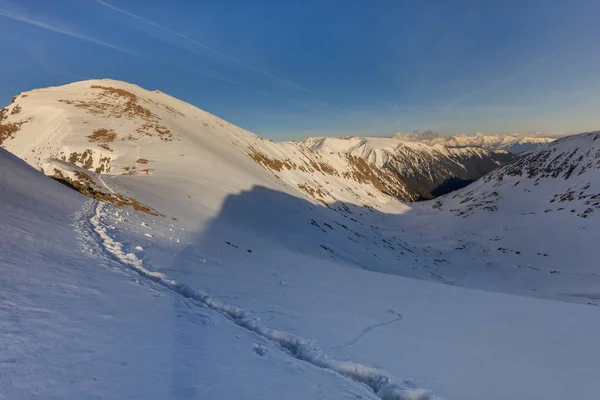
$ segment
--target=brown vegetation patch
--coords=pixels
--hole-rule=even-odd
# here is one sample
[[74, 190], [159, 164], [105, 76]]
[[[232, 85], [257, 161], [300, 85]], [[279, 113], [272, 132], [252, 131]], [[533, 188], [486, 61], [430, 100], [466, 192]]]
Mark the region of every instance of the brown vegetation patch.
[[5, 123], [7, 124], [0, 123], [0, 145], [6, 140], [12, 138], [16, 132], [20, 130], [20, 125], [15, 123]]
[[108, 144], [104, 143], [100, 144], [97, 146], [111, 152], [113, 151]]
[[113, 142], [117, 139], [117, 134], [111, 129], [100, 128], [95, 130], [91, 135], [86, 136], [89, 140], [89, 142], [97, 142], [106, 143]]
[[100, 159], [100, 166], [95, 169], [95, 172], [98, 173], [108, 172], [110, 169], [110, 161], [111, 161], [110, 157], [103, 157], [101, 158]]
[[[76, 178], [80, 181], [85, 183], [88, 185], [95, 185], [95, 183], [93, 179], [88, 175], [84, 173], [79, 171], [75, 171], [74, 174]], [[57, 171], [56, 168], [55, 171]]]
[[[307, 161], [304, 161], [306, 167], [301, 165], [298, 169], [304, 172], [313, 172], [318, 171], [324, 174], [339, 176], [338, 171], [328, 164], [322, 161], [314, 160], [321, 157], [319, 153], [310, 148], [299, 148], [298, 150], [300, 151]], [[305, 154], [308, 152], [310, 154]]]
[[285, 169], [288, 170], [294, 170], [299, 167], [289, 159], [280, 160], [275, 158], [271, 158], [268, 156], [258, 151], [251, 146], [248, 147], [250, 157], [256, 162], [261, 165], [265, 168], [273, 171], [280, 172]]
[[12, 138], [16, 132], [18, 132], [23, 124], [30, 120], [25, 120], [17, 122], [4, 122], [7, 117], [6, 115], [8, 111], [7, 107], [0, 110], [0, 145], [6, 140]]
[[393, 195], [383, 183], [379, 176], [375, 173], [370, 165], [362, 158], [348, 154], [347, 158], [352, 169], [351, 171], [344, 172], [342, 175], [346, 178], [353, 179], [360, 183], [371, 183], [377, 189], [384, 194]]
[[93, 157], [91, 149], [87, 149], [82, 153], [74, 152], [69, 155], [68, 162], [89, 170], [93, 165]]
[[75, 180], [67, 177], [58, 169], [54, 169], [54, 174], [52, 177], [56, 180], [61, 182], [87, 196], [103, 202], [107, 202], [116, 207], [130, 207], [137, 211], [156, 216], [166, 217], [165, 215], [158, 212], [153, 208], [141, 203], [132, 197], [127, 197], [120, 194], [104, 193], [96, 189], [94, 180], [86, 174], [78, 171], [74, 172], [75, 176]]
[[[172, 132], [166, 127], [162, 125], [158, 124], [149, 123], [145, 123], [136, 129], [136, 132], [148, 136], [155, 136], [155, 133], [163, 141], [172, 141]], [[127, 139], [132, 140], [131, 136]]]
[[[81, 153], [76, 152], [72, 152], [67, 160], [65, 156], [62, 157], [63, 160], [75, 165], [79, 166], [87, 170], [91, 170], [94, 164], [93, 154], [91, 149], [87, 149]], [[97, 173], [109, 172], [111, 168], [110, 169], [111, 158], [107, 156], [108, 157], [102, 157], [98, 160], [100, 165], [95, 169], [96, 174]]]
[[22, 110], [20, 105], [15, 105], [12, 110], [11, 113], [11, 115], [15, 115], [20, 113], [21, 111]]
[[314, 198], [321, 197], [321, 198], [325, 197], [326, 194], [319, 188], [314, 188], [308, 184], [297, 184], [298, 188], [304, 191]]
[[105, 86], [99, 85], [92, 85], [91, 88], [96, 89], [101, 89], [107, 93], [112, 94], [117, 96], [115, 97], [122, 97], [128, 100], [133, 101], [137, 101], [137, 96], [134, 94], [123, 89]]
[[315, 169], [320, 170], [322, 173], [327, 174], [334, 175], [338, 175], [337, 171], [332, 167], [328, 164], [324, 162], [320, 162], [312, 161], [311, 159], [311, 163]]
[[148, 109], [138, 104], [138, 97], [134, 94], [123, 89], [98, 85], [92, 85], [91, 89], [100, 89], [104, 92], [99, 97], [102, 99], [121, 99], [126, 101], [125, 106], [118, 105], [117, 110], [111, 110], [115, 117], [127, 116], [130, 117], [140, 117], [147, 119], [158, 120], [158, 117]]
[[143, 158], [140, 158], [136, 160], [136, 163], [141, 164], [147, 164], [151, 161]]
[[[149, 109], [139, 104], [139, 98], [134, 94], [123, 89], [106, 86], [96, 85], [92, 85], [91, 88], [101, 90], [93, 100], [75, 100], [61, 99], [57, 101], [85, 110], [92, 115], [108, 118], [137, 118], [145, 121], [140, 127], [136, 129], [136, 133], [149, 136], [158, 136], [164, 141], [172, 141], [172, 132], [166, 127], [160, 124], [160, 118]], [[130, 135], [128, 138], [120, 140], [135, 140], [136, 138]]]

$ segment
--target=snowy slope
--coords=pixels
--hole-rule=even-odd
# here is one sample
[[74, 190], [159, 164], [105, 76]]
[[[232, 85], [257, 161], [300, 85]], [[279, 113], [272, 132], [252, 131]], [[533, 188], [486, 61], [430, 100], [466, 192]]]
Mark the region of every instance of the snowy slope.
[[[268, 142], [171, 97], [115, 81], [93, 81], [23, 93], [7, 108], [2, 122], [5, 146], [50, 175], [57, 175], [99, 200], [89, 200], [47, 178], [0, 149], [0, 255], [2, 306], [1, 358], [0, 394], [8, 398], [201, 398], [218, 399], [311, 398], [434, 399], [433, 393], [449, 399], [565, 398], [598, 399], [596, 333], [600, 327], [598, 260], [596, 212], [582, 218], [573, 213], [536, 213], [531, 220], [508, 207], [505, 213], [479, 210], [462, 215], [435, 201], [404, 205], [379, 189], [378, 167], [365, 167], [364, 158], [331, 148], [335, 154], [295, 143]], [[527, 210], [540, 209], [532, 196], [513, 200]], [[387, 151], [390, 143], [375, 141], [369, 147]], [[148, 176], [132, 172], [133, 167], [150, 169]], [[541, 179], [553, 187], [560, 176]], [[597, 142], [584, 135], [581, 147]], [[461, 202], [450, 195], [441, 200]], [[593, 160], [593, 152], [581, 159]]]
[[461, 191], [447, 196], [439, 201], [447, 207], [456, 207], [456, 211], [462, 215], [470, 214], [479, 209], [494, 211], [510, 207], [512, 212], [516, 206], [519, 212], [537, 212], [566, 214], [570, 213], [585, 219], [600, 208], [600, 131], [566, 137], [532, 151], [487, 175], [474, 185]]
[[[175, 221], [192, 233], [208, 229], [217, 216], [221, 222], [214, 228], [220, 233], [205, 241], [207, 250], [246, 240], [246, 251], [255, 246], [267, 249], [263, 257], [278, 259], [280, 248], [320, 259], [333, 259], [346, 265], [379, 272], [488, 290], [586, 303], [597, 303], [595, 287], [600, 279], [593, 267], [597, 254], [594, 248], [577, 254], [577, 265], [568, 266], [573, 247], [591, 240], [589, 235], [579, 239], [573, 232], [595, 228], [592, 221], [571, 220], [569, 230], [550, 229], [555, 217], [544, 218], [515, 234], [506, 235], [504, 219], [475, 218], [456, 227], [456, 211], [439, 213], [437, 203], [407, 206], [388, 195], [410, 196], [414, 182], [404, 181], [401, 174], [432, 175], [444, 170], [440, 165], [448, 165], [447, 175], [458, 164], [455, 154], [471, 153], [476, 159], [485, 149], [451, 149], [389, 139], [341, 138], [311, 139], [301, 143], [275, 143], [267, 141], [192, 106], [159, 92], [150, 92], [136, 86], [116, 81], [99, 80], [80, 82], [56, 88], [41, 89], [19, 95], [5, 111], [3, 126], [19, 125], [17, 130], [4, 140], [3, 145], [35, 167], [67, 180], [95, 198], [121, 206], [126, 205]], [[518, 197], [512, 199], [522, 206], [506, 213], [529, 214], [539, 207], [538, 196], [532, 195], [525, 201]], [[522, 231], [539, 238], [530, 245], [523, 244]], [[533, 235], [537, 228], [547, 231], [547, 236]], [[144, 168], [149, 170], [148, 176], [134, 172]], [[276, 226], [275, 230], [265, 231], [265, 225]], [[437, 172], [428, 167], [437, 162]], [[86, 173], [81, 167], [97, 171]], [[446, 204], [444, 211], [455, 209]], [[517, 223], [528, 224], [522, 217]]]
[[[108, 80], [79, 82], [61, 87], [37, 90], [19, 95], [5, 111], [3, 126], [18, 126], [18, 131], [3, 138], [2, 146], [21, 157], [31, 165], [53, 176], [55, 163], [48, 163], [48, 159], [60, 159], [90, 170], [115, 175], [137, 174], [141, 169], [149, 169], [153, 175], [196, 175], [197, 179], [226, 179], [232, 187], [239, 189], [248, 188], [253, 184], [281, 180], [280, 186], [286, 185], [321, 201], [356, 201], [361, 198], [370, 198], [374, 204], [388, 201], [386, 197], [374, 186], [373, 181], [383, 188], [379, 180], [370, 169], [358, 171], [356, 163], [341, 155], [323, 161], [321, 155], [292, 143], [275, 143], [267, 141], [192, 106], [159, 92], [151, 92], [127, 83]], [[398, 193], [405, 192], [404, 188], [398, 187]]]
[[[319, 258], [281, 245], [264, 234], [282, 235], [281, 226], [290, 217], [283, 210], [311, 212], [313, 206], [305, 200], [261, 190], [254, 202], [251, 192], [233, 195], [203, 229], [188, 231], [189, 221], [177, 221], [91, 201], [49, 179], [0, 149], [1, 285], [0, 359], [2, 396], [8, 399], [66, 399], [75, 398], [136, 399], [193, 398], [224, 399], [305, 398], [340, 399], [351, 398], [421, 400], [437, 399], [424, 386], [449, 399], [561, 398], [596, 399], [598, 394], [594, 347], [600, 323], [599, 308], [483, 292], [409, 279], [350, 267], [337, 258]], [[125, 177], [112, 177], [106, 185], [116, 189]], [[292, 240], [296, 245], [310, 246], [309, 238]], [[267, 200], [276, 201], [284, 209], [277, 212]]]
[[436, 219], [437, 224], [460, 225], [462, 230], [479, 234], [479, 244], [488, 241], [487, 250], [490, 254], [502, 255], [504, 265], [517, 270], [530, 270], [536, 278], [521, 279], [507, 278], [515, 281], [512, 287], [525, 284], [530, 286], [532, 292], [542, 296], [549, 291], [559, 294], [564, 299], [572, 298], [583, 299], [593, 303], [599, 299], [600, 272], [597, 262], [599, 255], [596, 244], [600, 229], [597, 219], [600, 206], [600, 138], [598, 131], [562, 138], [523, 155], [505, 166], [491, 173], [468, 187], [447, 195], [423, 205], [424, 209], [431, 206], [433, 213], [430, 217]]
[[365, 138], [355, 137], [337, 138], [322, 137], [304, 139], [300, 144], [327, 154], [349, 154], [355, 157], [359, 157], [378, 168], [391, 172], [404, 186], [408, 187], [410, 192], [418, 195], [403, 200], [415, 200], [419, 198], [430, 198], [436, 196], [435, 189], [445, 182], [449, 177], [469, 182], [482, 176], [510, 160], [511, 156], [504, 151], [495, 152], [477, 147], [452, 148], [440, 145], [430, 145], [422, 143], [399, 140], [395, 138]]
[[[0, 274], [0, 397], [4, 399], [63, 399], [86, 398], [123, 399], [205, 398], [225, 399], [246, 398], [341, 398], [347, 394], [369, 398], [376, 398], [363, 386], [308, 364], [304, 365], [283, 352], [274, 344], [233, 323], [223, 314], [204, 307], [182, 295], [133, 273], [108, 254], [92, 229], [91, 214], [97, 204], [86, 202], [86, 198], [33, 170], [22, 161], [0, 149]], [[123, 224], [135, 212], [112, 209], [105, 217], [116, 218]]]
[[[261, 138], [203, 111], [160, 92], [146, 90], [128, 83], [110, 80], [91, 80], [53, 88], [40, 89], [20, 94], [0, 115], [0, 145], [27, 161], [31, 165], [53, 176], [56, 165], [48, 159], [59, 159], [98, 173], [123, 174], [136, 174], [143, 169], [150, 169], [152, 173], [174, 173], [172, 166], [178, 165], [179, 173], [197, 173], [199, 178], [216, 174], [209, 171], [222, 171], [225, 176], [233, 163], [254, 177], [242, 181], [270, 181], [274, 178], [322, 203], [341, 201], [376, 206], [388, 202], [388, 194], [404, 200], [415, 200], [421, 197], [431, 197], [431, 192], [449, 176], [471, 181], [483, 175], [509, 159], [506, 154], [495, 153], [482, 149], [448, 149], [442, 146], [431, 146], [380, 139], [327, 139], [327, 144], [314, 144], [309, 140], [302, 142], [275, 143]], [[342, 147], [356, 140], [366, 142], [356, 148]], [[332, 152], [331, 145], [340, 148]]]

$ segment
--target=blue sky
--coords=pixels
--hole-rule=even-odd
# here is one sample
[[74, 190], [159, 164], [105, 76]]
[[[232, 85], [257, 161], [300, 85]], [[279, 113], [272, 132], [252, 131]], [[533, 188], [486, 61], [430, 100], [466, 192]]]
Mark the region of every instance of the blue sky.
[[318, 135], [388, 135], [395, 132], [430, 129], [447, 133], [575, 132], [600, 129], [600, 45], [600, 1], [402, 1], [352, 0], [336, 1], [248, 0], [170, 1], [148, 0], [0, 0], [0, 102], [8, 104], [12, 96], [22, 91], [91, 78], [113, 78], [164, 91], [269, 139], [286, 140]]

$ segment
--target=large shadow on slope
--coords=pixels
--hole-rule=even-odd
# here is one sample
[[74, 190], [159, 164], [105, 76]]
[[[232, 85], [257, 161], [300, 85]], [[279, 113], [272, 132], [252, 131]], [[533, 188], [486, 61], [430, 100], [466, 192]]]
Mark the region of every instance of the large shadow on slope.
[[[171, 278], [194, 288], [203, 290], [223, 301], [237, 305], [237, 294], [251, 299], [267, 283], [272, 290], [285, 289], [286, 281], [300, 275], [312, 279], [334, 279], [335, 273], [327, 275], [328, 267], [341, 268], [358, 268], [409, 276], [411, 270], [401, 258], [411, 256], [412, 250], [399, 239], [394, 241], [379, 231], [378, 225], [400, 225], [402, 216], [388, 215], [375, 210], [350, 204], [336, 203], [328, 206], [318, 205], [287, 193], [255, 185], [251, 190], [228, 196], [224, 201], [217, 216], [195, 234], [190, 243], [178, 253], [169, 267], [155, 266]], [[177, 329], [185, 322], [175, 316], [172, 322], [174, 333], [172, 346], [174, 361], [171, 373], [171, 397], [182, 399], [196, 399], [206, 395], [202, 386], [196, 385], [202, 375], [221, 374], [207, 369], [212, 360], [201, 357], [189, 357], [189, 348], [196, 348], [200, 355], [211, 340], [211, 330], [197, 330], [199, 337], [192, 337], [183, 329]], [[181, 305], [174, 305], [174, 316], [182, 314]]]
[[[238, 305], [237, 295], [251, 306], [246, 308], [252, 313], [253, 298], [265, 287], [276, 292], [279, 284], [285, 286], [285, 280], [298, 276], [307, 279], [332, 279], [335, 287], [336, 273], [327, 274], [327, 270], [335, 268], [339, 277], [339, 268], [356, 268], [412, 278], [449, 283], [445, 271], [452, 272], [456, 266], [445, 262], [443, 253], [427, 248], [427, 238], [419, 238], [419, 233], [404, 229], [418, 213], [418, 207], [407, 208], [405, 214], [388, 214], [366, 207], [340, 202], [327, 205], [317, 205], [288, 193], [254, 185], [250, 190], [228, 196], [224, 201], [218, 214], [193, 237], [191, 242], [178, 253], [169, 269], [164, 271], [169, 277], [192, 287], [206, 291], [220, 300]], [[199, 373], [207, 368], [206, 360], [188, 357], [191, 342], [203, 341], [202, 337], [189, 337], [177, 331], [174, 337], [174, 357], [178, 360], [172, 373], [173, 397], [183, 399], [199, 398], [200, 394], [192, 389], [183, 392], [177, 389], [196, 381]], [[484, 264], [474, 261], [467, 261], [476, 270]], [[439, 269], [434, 262], [440, 262]], [[175, 318], [174, 327], [179, 322]]]
[[[436, 187], [430, 192], [432, 198], [436, 198], [465, 187], [476, 181], [473, 179], [463, 179], [456, 177], [451, 177], [446, 179], [440, 184]], [[419, 200], [431, 200], [423, 198]]]
[[[194, 288], [203, 290], [223, 301], [237, 305], [237, 294], [249, 300], [267, 284], [271, 291], [284, 286], [297, 275], [305, 279], [335, 279], [335, 272], [327, 274], [330, 268], [358, 268], [407, 276], [411, 276], [412, 270], [403, 258], [414, 259], [413, 250], [399, 238], [393, 239], [381, 232], [380, 225], [392, 226], [401, 224], [402, 215], [388, 215], [373, 209], [344, 203], [335, 203], [328, 206], [318, 205], [287, 193], [255, 185], [250, 190], [228, 196], [224, 201], [217, 216], [196, 233], [190, 243], [177, 254], [170, 267], [154, 266], [172, 279]], [[179, 317], [172, 320], [174, 332], [172, 347], [174, 360], [171, 376], [171, 394], [173, 398], [195, 399], [207, 394], [197, 384], [199, 376], [215, 374], [214, 370], [207, 371], [207, 360], [200, 357], [189, 357], [189, 348], [196, 348], [201, 355], [211, 336], [210, 330], [198, 330], [199, 337], [192, 337], [179, 327], [183, 322]], [[174, 316], [182, 313], [180, 305], [174, 305]]]
[[327, 205], [318, 205], [286, 193], [255, 185], [251, 190], [232, 195], [226, 198], [218, 215], [195, 236], [191, 244], [178, 255], [175, 264], [180, 268], [206, 258], [218, 259], [223, 263], [247, 263], [247, 269], [252, 269], [253, 263], [272, 264], [274, 269], [278, 265], [288, 265], [295, 262], [294, 254], [305, 261], [309, 258], [375, 271], [410, 277], [423, 277], [415, 274], [406, 261], [415, 250], [398, 235], [391, 234], [391, 229], [401, 233], [402, 221], [412, 211], [408, 206], [406, 214], [387, 214], [371, 208], [348, 203], [338, 202]]

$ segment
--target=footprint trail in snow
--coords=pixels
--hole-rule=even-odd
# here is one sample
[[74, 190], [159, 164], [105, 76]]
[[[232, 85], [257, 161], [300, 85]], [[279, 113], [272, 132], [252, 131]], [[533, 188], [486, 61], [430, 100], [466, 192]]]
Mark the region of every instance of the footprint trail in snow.
[[[221, 301], [200, 290], [174, 280], [162, 273], [148, 269], [136, 255], [125, 251], [123, 244], [112, 238], [103, 222], [103, 217], [112, 206], [94, 200], [87, 202], [77, 217], [83, 240], [93, 247], [97, 247], [109, 257], [142, 276], [186, 298], [192, 299], [223, 315], [239, 326], [277, 344], [291, 356], [320, 368], [333, 371], [356, 382], [364, 384], [371, 388], [378, 397], [384, 400], [443, 400], [428, 390], [415, 387], [411, 381], [399, 381], [385, 371], [357, 363], [333, 359], [321, 350], [312, 345], [310, 341], [287, 332], [270, 328], [257, 318], [252, 316], [242, 308]], [[394, 311], [396, 318], [385, 322], [369, 326], [347, 344], [356, 345], [366, 335], [373, 330], [400, 320], [402, 315]]]
[[386, 321], [370, 325], [365, 328], [358, 334], [352, 339], [346, 343], [335, 346], [335, 349], [346, 347], [353, 347], [360, 343], [368, 334], [374, 330], [393, 324], [402, 320], [403, 319], [403, 315], [391, 309], [387, 311], [391, 314], [396, 315], [393, 319]]

